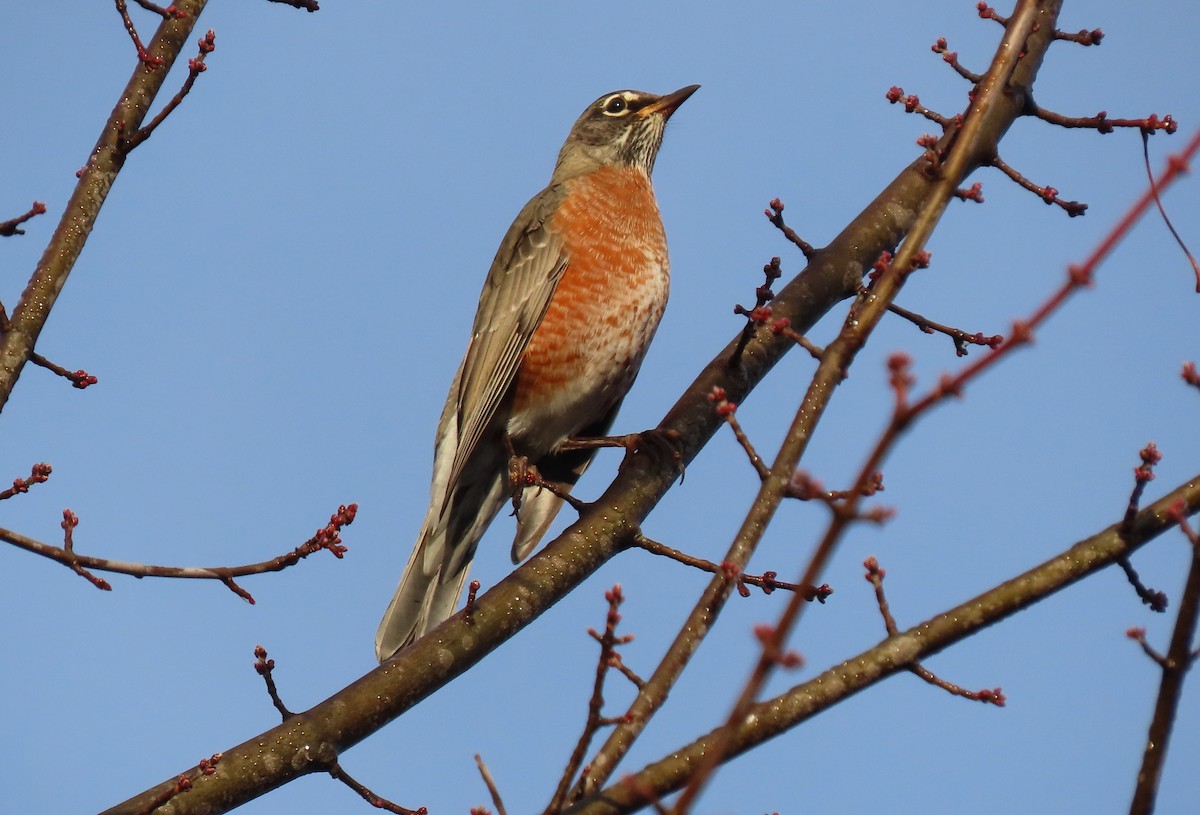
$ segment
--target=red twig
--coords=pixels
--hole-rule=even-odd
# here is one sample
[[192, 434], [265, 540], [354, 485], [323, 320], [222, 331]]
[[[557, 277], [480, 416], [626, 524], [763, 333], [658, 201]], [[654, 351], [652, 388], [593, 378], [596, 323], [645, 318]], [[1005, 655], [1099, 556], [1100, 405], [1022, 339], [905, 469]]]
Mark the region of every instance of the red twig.
[[1085, 46], [1099, 45], [1103, 39], [1104, 35], [1101, 29], [1097, 28], [1090, 31], [1083, 29], [1075, 33], [1068, 33], [1057, 29], [1054, 34], [1055, 39], [1060, 40], [1073, 42]]
[[19, 494], [26, 493], [33, 484], [45, 483], [52, 472], [51, 464], [45, 463], [37, 463], [32, 466], [30, 476], [26, 478], [18, 478], [14, 479], [12, 488], [0, 492], [0, 500], [4, 500]]
[[40, 354], [35, 352], [30, 355], [31, 362], [71, 382], [72, 386], [77, 389], [82, 390], [98, 383], [98, 378], [82, 369], [72, 371], [49, 360]]
[[25, 222], [36, 216], [44, 214], [47, 210], [44, 202], [35, 201], [29, 210], [23, 214], [14, 218], [0, 222], [0, 235], [5, 237], [25, 234], [25, 230], [21, 229], [20, 225]]
[[971, 201], [977, 203], [984, 203], [985, 200], [982, 194], [982, 184], [979, 182], [974, 182], [970, 188], [955, 190], [955, 197], [965, 201]]
[[163, 63], [163, 59], [151, 56], [139, 37], [134, 24], [129, 14], [125, 0], [115, 0], [116, 8], [122, 19], [125, 28], [135, 46], [139, 61], [149, 69], [155, 69], [161, 67]]
[[782, 215], [785, 206], [779, 198], [775, 198], [769, 204], [769, 209], [764, 210], [764, 214], [776, 228], [778, 228], [789, 241], [799, 248], [807, 259], [811, 258], [815, 253], [815, 248], [801, 237], [790, 227], [785, 223]]
[[1133, 627], [1126, 630], [1126, 636], [1139, 644], [1146, 656], [1156, 663], [1161, 669], [1167, 666], [1167, 658], [1150, 645], [1146, 637], [1146, 629], [1143, 627]]
[[[30, 352], [29, 361], [50, 371], [70, 381], [74, 387], [81, 390], [98, 383], [98, 378], [81, 369], [74, 371], [69, 370], [52, 362], [37, 352]], [[9, 329], [9, 320], [6, 309], [0, 303], [0, 335]]]
[[1132, 527], [1138, 511], [1141, 497], [1148, 482], [1154, 479], [1153, 469], [1161, 460], [1162, 456], [1154, 442], [1150, 442], [1139, 453], [1141, 463], [1134, 471], [1135, 481], [1122, 523], [1121, 530], [1122, 534], [1127, 535], [1132, 531]]
[[904, 90], [898, 86], [891, 86], [884, 97], [892, 104], [902, 103], [906, 113], [917, 113], [938, 124], [945, 130], [958, 127], [962, 124], [961, 114], [953, 117], [947, 117], [927, 108], [921, 104], [917, 95], [913, 94], [905, 95]]
[[[772, 310], [768, 304], [776, 297], [770, 285], [782, 275], [780, 257], [773, 257], [770, 262], [763, 267], [765, 282], [755, 290], [756, 297], [755, 306], [748, 309], [740, 304], [735, 304], [734, 313], [746, 317], [747, 321], [731, 359], [731, 364], [737, 364], [746, 345], [752, 337], [757, 328], [769, 324], [773, 334], [786, 337], [805, 349], [816, 359], [820, 360], [823, 350], [790, 327], [790, 320], [785, 318], [774, 320]], [[793, 241], [808, 248], [809, 253], [815, 250], [784, 226], [785, 233], [791, 233]], [[782, 212], [783, 205], [776, 200], [772, 202], [772, 207], [778, 205], [777, 212]]]
[[770, 475], [770, 470], [747, 437], [736, 417], [737, 405], [727, 399], [726, 389], [715, 385], [708, 397], [714, 404], [716, 413], [729, 425], [733, 432], [737, 441], [746, 453], [748, 459], [761, 480], [765, 480]]
[[[215, 50], [215, 32], [210, 29], [198, 42], [199, 51], [198, 56], [189, 60], [189, 73], [181, 88], [151, 121], [133, 133], [120, 139], [119, 148], [122, 153], [127, 154], [150, 137], [159, 125], [179, 106], [190, 91], [198, 76], [207, 69], [205, 59], [208, 54]], [[119, 6], [123, 5], [122, 0], [117, 0]]]
[[111, 591], [111, 585], [105, 580], [94, 575], [79, 561], [83, 559], [74, 556], [73, 530], [79, 523], [78, 516], [69, 509], [64, 509], [61, 526], [64, 531], [64, 543], [60, 551], [71, 558], [67, 565], [77, 574], [85, 578], [97, 588], [103, 591]]
[[942, 55], [944, 61], [948, 64], [962, 77], [973, 84], [976, 84], [981, 81], [982, 76], [972, 72], [965, 68], [958, 60], [958, 56], [957, 52], [949, 51], [947, 39], [941, 36], [931, 48], [932, 51]]
[[465, 624], [474, 625], [474, 617], [476, 598], [481, 585], [479, 580], [473, 578], [468, 585], [468, 593], [463, 615]]

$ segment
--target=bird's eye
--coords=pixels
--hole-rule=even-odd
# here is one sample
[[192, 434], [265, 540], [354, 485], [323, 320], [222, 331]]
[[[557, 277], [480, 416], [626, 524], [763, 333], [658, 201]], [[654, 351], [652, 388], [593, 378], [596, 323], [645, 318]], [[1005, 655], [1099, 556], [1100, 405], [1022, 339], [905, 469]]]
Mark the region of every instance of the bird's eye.
[[603, 107], [603, 111], [609, 115], [619, 115], [623, 113], [627, 110], [628, 106], [627, 100], [621, 95], [614, 95], [607, 100]]

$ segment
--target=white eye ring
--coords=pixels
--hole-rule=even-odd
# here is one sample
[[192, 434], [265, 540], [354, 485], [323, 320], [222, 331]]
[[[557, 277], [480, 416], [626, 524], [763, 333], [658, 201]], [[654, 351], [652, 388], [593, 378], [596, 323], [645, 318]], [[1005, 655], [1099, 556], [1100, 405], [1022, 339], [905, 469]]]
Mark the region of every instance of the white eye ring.
[[622, 94], [615, 94], [607, 99], [602, 107], [603, 112], [607, 115], [614, 116], [618, 116], [625, 115], [629, 109], [628, 101]]

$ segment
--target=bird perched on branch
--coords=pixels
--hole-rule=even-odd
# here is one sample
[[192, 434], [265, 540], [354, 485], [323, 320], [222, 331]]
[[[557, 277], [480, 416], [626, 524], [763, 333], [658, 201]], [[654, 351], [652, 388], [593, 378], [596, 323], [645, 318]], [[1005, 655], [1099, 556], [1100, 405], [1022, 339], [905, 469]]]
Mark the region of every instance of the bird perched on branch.
[[[665, 308], [669, 285], [668, 246], [650, 178], [668, 118], [700, 86], [692, 85], [664, 96], [629, 90], [607, 93], [588, 106], [572, 128], [560, 152], [549, 185], [525, 205], [503, 239], [484, 284], [467, 351], [450, 388], [437, 431], [430, 507], [406, 569], [376, 635], [376, 655], [382, 662], [452, 614], [479, 541], [508, 496], [508, 463], [513, 455], [525, 457], [544, 479], [569, 492], [589, 463], [596, 450], [560, 450], [567, 438], [604, 436], [636, 375]], [[548, 489], [527, 493], [520, 502], [512, 558], [517, 563], [536, 547], [563, 503]]]

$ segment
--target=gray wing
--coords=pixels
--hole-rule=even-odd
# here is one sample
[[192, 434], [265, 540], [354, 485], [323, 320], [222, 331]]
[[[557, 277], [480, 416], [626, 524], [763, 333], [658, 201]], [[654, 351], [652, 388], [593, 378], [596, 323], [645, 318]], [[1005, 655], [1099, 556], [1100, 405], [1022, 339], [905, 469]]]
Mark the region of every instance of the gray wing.
[[455, 484], [512, 384], [522, 356], [535, 330], [540, 323], [566, 266], [561, 240], [549, 230], [547, 223], [561, 194], [558, 187], [548, 187], [528, 202], [516, 219], [501, 243], [485, 282], [467, 351], [457, 379], [457, 394], [450, 394], [457, 403], [457, 443], [448, 484]]

